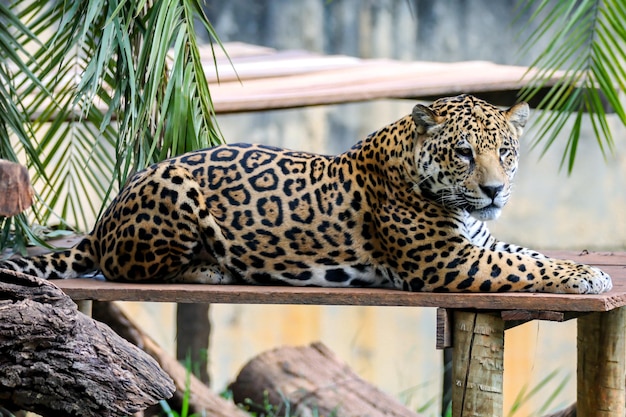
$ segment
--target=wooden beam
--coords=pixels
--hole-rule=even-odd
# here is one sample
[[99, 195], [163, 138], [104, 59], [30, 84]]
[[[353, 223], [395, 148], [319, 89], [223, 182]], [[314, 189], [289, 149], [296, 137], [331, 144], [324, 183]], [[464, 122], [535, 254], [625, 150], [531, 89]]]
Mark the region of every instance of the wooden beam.
[[[533, 310], [505, 310], [499, 311], [479, 310], [485, 313], [499, 314], [501, 318], [505, 321], [505, 331], [533, 320], [539, 320], [561, 322], [576, 318], [589, 313], [568, 312]], [[437, 332], [436, 339], [436, 349], [442, 349], [453, 346], [453, 322], [451, 309], [443, 308], [438, 308], [436, 316], [437, 321], [436, 328]]]
[[603, 265], [603, 269], [613, 277], [614, 289], [610, 292], [598, 295], [553, 294], [541, 293], [416, 293], [388, 289], [354, 288], [291, 287], [279, 286], [220, 285], [123, 283], [88, 279], [57, 280], [53, 282], [75, 300], [92, 299], [102, 301], [139, 301], [197, 303], [270, 304], [359, 305], [388, 306], [437, 307], [463, 309], [471, 308], [489, 310], [539, 310], [588, 312], [593, 311], [607, 311], [617, 307], [626, 306], [626, 270], [623, 265]]
[[452, 405], [452, 417], [503, 416], [503, 372], [504, 350], [504, 320], [495, 315], [454, 310], [454, 327], [453, 378]]
[[626, 413], [625, 373], [626, 363], [626, 308], [619, 308], [609, 312], [590, 314], [578, 319], [578, 333], [577, 337], [578, 355], [577, 390], [577, 417], [624, 417]]

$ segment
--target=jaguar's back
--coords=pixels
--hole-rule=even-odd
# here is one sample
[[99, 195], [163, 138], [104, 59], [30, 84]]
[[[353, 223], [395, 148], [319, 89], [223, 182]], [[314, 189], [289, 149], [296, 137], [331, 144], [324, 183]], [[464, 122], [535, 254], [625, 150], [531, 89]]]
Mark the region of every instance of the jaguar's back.
[[47, 278], [68, 277], [98, 268], [109, 280], [194, 282], [201, 283], [285, 283], [293, 285], [344, 286], [382, 286], [416, 290], [455, 291], [485, 291], [508, 290], [598, 292], [610, 287], [610, 278], [595, 268], [548, 259], [533, 251], [495, 241], [482, 221], [496, 218], [509, 198], [511, 183], [517, 167], [519, 137], [528, 116], [528, 106], [522, 103], [504, 112], [469, 95], [438, 100], [429, 107], [417, 105], [411, 114], [381, 129], [341, 155], [331, 157], [248, 144], [226, 145], [182, 155], [155, 165], [135, 175], [114, 200], [90, 234], [72, 250], [30, 259], [5, 261], [1, 266], [24, 271]]

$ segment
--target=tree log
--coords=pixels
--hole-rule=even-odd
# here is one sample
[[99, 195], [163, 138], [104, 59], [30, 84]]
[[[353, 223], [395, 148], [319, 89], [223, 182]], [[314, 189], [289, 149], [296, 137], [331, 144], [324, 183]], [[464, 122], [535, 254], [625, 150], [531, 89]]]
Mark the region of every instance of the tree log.
[[[175, 358], [165, 352], [128, 317], [115, 303], [105, 302], [94, 302], [93, 309], [93, 317], [107, 324], [119, 334], [152, 356], [172, 378], [176, 386], [176, 391], [171, 401], [174, 408], [179, 408], [182, 404], [188, 373], [185, 367], [180, 364]], [[249, 414], [238, 408], [235, 404], [220, 397], [214, 393], [194, 375], [189, 375], [190, 407], [190, 412], [213, 417], [249, 417]]]
[[135, 413], [172, 395], [174, 388], [171, 380], [150, 356], [118, 336], [109, 328], [78, 312], [72, 300], [50, 282], [12, 271], [0, 270], [0, 404], [9, 409], [24, 409], [46, 416], [121, 416]]
[[256, 357], [246, 364], [230, 387], [236, 402], [247, 405], [253, 411], [260, 411], [266, 399], [277, 409], [285, 411], [285, 400], [290, 405], [290, 415], [307, 416], [314, 415], [344, 417], [382, 416], [389, 417], [418, 417], [419, 415], [405, 407], [396, 400], [362, 379], [344, 363], [339, 360], [333, 352], [321, 343], [314, 343], [306, 347], [283, 347], [266, 352]]

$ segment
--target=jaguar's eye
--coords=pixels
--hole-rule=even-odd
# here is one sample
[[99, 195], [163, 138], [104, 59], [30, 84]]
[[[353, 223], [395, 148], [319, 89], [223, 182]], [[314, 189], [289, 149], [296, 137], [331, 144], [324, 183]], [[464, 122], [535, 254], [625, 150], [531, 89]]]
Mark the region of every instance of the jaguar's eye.
[[455, 149], [455, 153], [460, 157], [466, 159], [471, 159], [473, 156], [472, 149], [469, 147], [458, 147]]
[[502, 147], [504, 148], [500, 148], [499, 151], [500, 158], [504, 159], [505, 158], [510, 154], [510, 149], [508, 148]]

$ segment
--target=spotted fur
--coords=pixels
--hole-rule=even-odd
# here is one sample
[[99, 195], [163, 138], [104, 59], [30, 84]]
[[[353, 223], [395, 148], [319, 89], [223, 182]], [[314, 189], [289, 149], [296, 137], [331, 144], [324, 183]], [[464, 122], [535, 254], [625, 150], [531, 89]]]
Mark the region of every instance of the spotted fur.
[[167, 160], [136, 174], [121, 191], [88, 236], [72, 249], [37, 257], [4, 261], [0, 267], [18, 270], [45, 278], [68, 278], [99, 269], [108, 280], [209, 283], [231, 283], [308, 285], [337, 287], [354, 286], [388, 287], [413, 291], [532, 291], [598, 293], [611, 289], [610, 277], [597, 268], [545, 257], [534, 251], [497, 241], [489, 232], [484, 221], [497, 218], [510, 196], [512, 180], [517, 168], [520, 136], [530, 111], [524, 102], [504, 111], [471, 96], [464, 95], [435, 101], [430, 107], [416, 105], [409, 115], [373, 133], [345, 153], [332, 157], [248, 144], [232, 144], [193, 152]]

